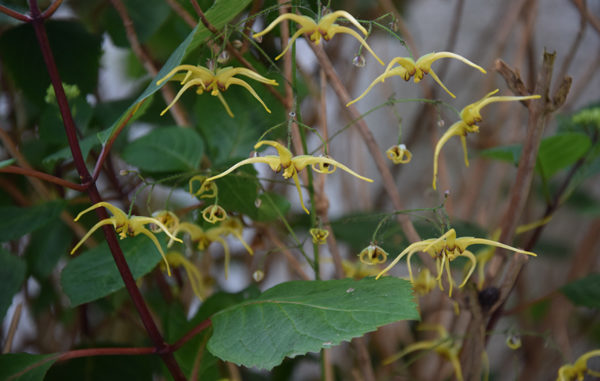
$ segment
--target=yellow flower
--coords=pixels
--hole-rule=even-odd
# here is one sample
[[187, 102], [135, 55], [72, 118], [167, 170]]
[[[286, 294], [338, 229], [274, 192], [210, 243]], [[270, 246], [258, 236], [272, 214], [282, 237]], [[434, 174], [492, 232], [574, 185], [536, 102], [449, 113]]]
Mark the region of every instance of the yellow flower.
[[477, 261], [473, 254], [466, 247], [476, 244], [490, 245], [520, 253], [535, 256], [535, 253], [515, 248], [492, 240], [472, 237], [463, 237], [457, 238], [456, 233], [454, 229], [450, 229], [439, 238], [433, 238], [413, 243], [400, 253], [394, 261], [378, 274], [377, 279], [388, 271], [406, 255], [410, 279], [414, 285], [414, 281], [410, 261], [413, 254], [420, 251], [427, 253], [436, 260], [436, 268], [437, 272], [436, 279], [441, 290], [443, 290], [441, 279], [442, 275], [445, 269], [447, 275], [449, 286], [449, 296], [452, 296], [453, 282], [449, 263], [461, 255], [466, 257], [471, 261], [471, 266], [462, 282], [458, 287], [460, 288], [464, 286], [475, 269]]
[[600, 349], [596, 349], [588, 352], [579, 357], [574, 364], [568, 364], [564, 365], [559, 368], [557, 381], [571, 381], [575, 380], [579, 381], [583, 381], [586, 374], [596, 377], [600, 377], [600, 372], [588, 369], [587, 365], [587, 361], [591, 358], [600, 356]]
[[[266, 84], [277, 86], [279, 84], [274, 80], [268, 79], [253, 71], [246, 68], [236, 67], [227, 67], [216, 69], [214, 72], [205, 67], [198, 65], [197, 66], [184, 64], [177, 66], [161, 79], [155, 83], [160, 86], [164, 81], [169, 80], [179, 81], [183, 86], [172, 101], [161, 113], [162, 116], [167, 112], [186, 90], [193, 86], [197, 86], [196, 93], [201, 94], [205, 91], [210, 92], [212, 96], [217, 96], [225, 108], [230, 117], [235, 117], [221, 93], [229, 88], [230, 85], [238, 85], [243, 87], [250, 92], [252, 96], [258, 100], [263, 106], [267, 112], [272, 113], [269, 109], [251, 86], [245, 81], [234, 77], [237, 75], [242, 75]], [[184, 73], [175, 74], [180, 71], [186, 71], [185, 75]]]
[[339, 10], [328, 14], [324, 16], [317, 22], [307, 16], [288, 13], [279, 16], [266, 28], [262, 31], [253, 35], [254, 38], [258, 38], [264, 35], [270, 31], [279, 23], [284, 20], [290, 20], [295, 22], [301, 26], [290, 39], [287, 46], [284, 49], [275, 59], [277, 60], [284, 55], [295, 40], [303, 34], [308, 34], [311, 41], [318, 45], [322, 37], [327, 41], [334, 37], [338, 33], [344, 33], [349, 34], [358, 40], [379, 62], [381, 65], [385, 65], [373, 51], [362, 37], [355, 31], [347, 27], [341, 26], [334, 23], [338, 18], [343, 17], [352, 23], [366, 37], [368, 33], [366, 29], [360, 25], [356, 19], [347, 12]]
[[[453, 58], [477, 69], [485, 74], [486, 72], [483, 68], [477, 65], [465, 58], [457, 54], [450, 52], [432, 52], [421, 57], [415, 62], [411, 57], [396, 57], [390, 61], [383, 74], [377, 77], [359, 97], [347, 104], [347, 107], [361, 99], [379, 82], [383, 83], [388, 78], [394, 76], [399, 76], [407, 82], [412, 76], [416, 84], [423, 78], [425, 74], [430, 74], [435, 81], [451, 96], [455, 98], [454, 94], [448, 90], [430, 66], [437, 60], [443, 58]], [[400, 66], [394, 67], [395, 64]]]
[[[189, 193], [194, 196], [201, 198], [213, 198], [217, 197], [218, 191], [217, 185], [212, 182], [207, 182], [205, 181], [207, 177], [202, 175], [197, 175], [192, 177], [189, 181]], [[195, 193], [193, 190], [193, 185], [196, 181], [201, 183], [201, 185]]]
[[422, 296], [427, 294], [433, 290], [437, 284], [436, 279], [426, 267], [419, 272], [419, 274], [416, 279], [413, 283], [413, 288], [417, 294]]
[[171, 251], [166, 254], [167, 261], [170, 265], [174, 267], [183, 267], [187, 274], [191, 286], [194, 293], [200, 300], [204, 300], [206, 296], [207, 291], [204, 286], [200, 272], [196, 266], [183, 255], [176, 251]]
[[225, 220], [227, 218], [227, 214], [225, 210], [220, 206], [215, 204], [207, 207], [202, 211], [202, 216], [204, 220], [212, 224], [214, 224], [217, 222]]
[[229, 246], [223, 237], [229, 234], [233, 235], [241, 242], [248, 252], [248, 253], [252, 255], [253, 251], [244, 240], [241, 234], [242, 226], [238, 219], [230, 218], [222, 223], [220, 226], [215, 227], [205, 230], [198, 226], [197, 225], [185, 222], [181, 222], [176, 233], [183, 232], [188, 233], [192, 242], [197, 245], [198, 250], [205, 250], [212, 242], [218, 242], [223, 246], [225, 255], [225, 277], [228, 278], [228, 273], [230, 258]]
[[303, 209], [308, 215], [310, 213], [303, 203], [302, 195], [298, 173], [309, 165], [317, 172], [326, 174], [334, 172], [337, 167], [367, 182], [372, 182], [373, 180], [359, 175], [344, 165], [328, 157], [323, 156], [319, 157], [307, 155], [299, 155], [294, 157], [288, 149], [276, 141], [266, 140], [257, 143], [253, 148], [257, 149], [265, 144], [274, 147], [277, 151], [279, 155], [268, 155], [260, 157], [254, 157], [243, 160], [237, 163], [225, 171], [206, 180], [208, 182], [225, 176], [243, 165], [257, 163], [266, 163], [275, 172], [283, 171], [283, 177], [287, 179], [291, 177], [295, 184], [300, 198], [300, 202]]
[[459, 354], [461, 347], [461, 343], [455, 340], [451, 337], [443, 326], [435, 324], [421, 324], [418, 329], [421, 330], [433, 330], [438, 332], [439, 338], [435, 340], [427, 340], [416, 342], [407, 346], [403, 351], [395, 355], [386, 358], [383, 363], [386, 365], [391, 363], [399, 359], [412, 352], [419, 350], [432, 350], [445, 359], [450, 361], [454, 369], [457, 380], [463, 381], [462, 372], [459, 359]]
[[516, 101], [541, 98], [539, 95], [523, 96], [491, 96], [500, 90], [496, 89], [488, 94], [478, 101], [468, 105], [463, 108], [460, 113], [461, 120], [455, 123], [445, 132], [436, 145], [435, 149], [434, 158], [433, 188], [436, 189], [436, 181], [438, 170], [438, 160], [440, 151], [446, 142], [453, 136], [459, 136], [463, 147], [465, 166], [469, 166], [466, 142], [466, 135], [469, 133], [479, 133], [479, 127], [474, 124], [482, 121], [480, 113], [481, 108], [491, 103], [497, 102]]
[[389, 148], [386, 152], [387, 157], [395, 164], [405, 164], [410, 162], [412, 158], [412, 153], [408, 150], [404, 144], [399, 144], [393, 146]]
[[378, 269], [369, 265], [366, 265], [359, 261], [352, 262], [347, 260], [343, 260], [342, 263], [343, 270], [346, 277], [358, 280], [368, 276], [375, 276], [379, 271]]
[[147, 224], [153, 224], [163, 231], [174, 241], [183, 242], [174, 236], [164, 224], [156, 218], [139, 216], [133, 216], [129, 217], [120, 209], [106, 202], [99, 202], [78, 214], [74, 221], [78, 221], [83, 214], [103, 206], [111, 212], [114, 216], [100, 221], [91, 228], [85, 235], [75, 246], [71, 251], [71, 255], [100, 227], [106, 225], [113, 225], [120, 238], [123, 239], [129, 236], [135, 236], [142, 234], [150, 238], [160, 253], [166, 265], [169, 276], [171, 275], [170, 269], [166, 257], [158, 240], [152, 232], [143, 226]]
[[521, 337], [519, 335], [515, 334], [511, 334], [507, 336], [506, 340], [506, 344], [510, 349], [515, 350], [519, 349], [522, 345]]
[[329, 231], [325, 229], [317, 228], [312, 228], [308, 231], [312, 237], [312, 241], [313, 243], [321, 245], [326, 243], [326, 240], [329, 235]]
[[377, 245], [371, 244], [363, 249], [359, 254], [359, 259], [361, 263], [369, 265], [375, 265], [380, 263], [384, 263], [387, 260], [388, 254], [385, 250]]

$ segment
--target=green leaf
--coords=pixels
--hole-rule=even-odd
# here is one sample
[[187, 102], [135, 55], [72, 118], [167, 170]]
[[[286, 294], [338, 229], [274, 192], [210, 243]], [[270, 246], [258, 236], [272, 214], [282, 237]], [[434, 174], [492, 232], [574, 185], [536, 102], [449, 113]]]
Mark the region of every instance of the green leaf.
[[[42, 162], [46, 168], [53, 168], [56, 164], [58, 162], [62, 160], [68, 160], [72, 159], [72, 153], [70, 148], [71, 147], [67, 146], [59, 150], [44, 158]], [[83, 156], [85, 159], [93, 148], [99, 147], [101, 143], [97, 135], [93, 133], [93, 135], [87, 137], [80, 141], [80, 148]]]
[[[73, 307], [85, 303], [101, 298], [123, 288], [124, 284], [107, 244], [104, 241], [101, 245], [85, 252], [70, 261], [61, 273], [61, 283], [64, 291], [69, 298]], [[141, 235], [134, 237], [130, 237], [120, 241], [120, 245], [135, 279], [142, 277], [153, 269], [161, 259], [160, 253], [148, 237]], [[166, 246], [164, 236], [161, 234], [157, 236], [164, 250]]]
[[0, 317], [0, 321], [2, 320], [12, 302], [13, 297], [19, 290], [25, 278], [26, 266], [25, 262], [20, 258], [0, 248]]
[[[166, 20], [169, 15], [170, 8], [167, 2], [160, 0], [125, 0], [123, 3], [131, 20], [138, 39], [140, 43], [145, 43], [161, 26]], [[110, 7], [106, 15], [107, 30], [114, 44], [119, 47], [130, 48], [123, 22], [114, 8]]]
[[[93, 93], [96, 88], [98, 75], [99, 61], [102, 53], [101, 44], [101, 37], [89, 33], [80, 22], [61, 20], [48, 20], [45, 24], [49, 41], [62, 81], [67, 84], [76, 84], [83, 94]], [[44, 104], [44, 99], [50, 80], [33, 28], [28, 22], [3, 32], [0, 38], [0, 58], [18, 87], [32, 100], [38, 105]]]
[[250, 367], [270, 369], [280, 363], [284, 357], [293, 357], [336, 345], [374, 330], [380, 326], [404, 319], [419, 319], [410, 283], [403, 279], [387, 277], [376, 281], [374, 278], [366, 278], [359, 281], [349, 279], [322, 281], [295, 281], [283, 283], [266, 291], [258, 298], [244, 302], [216, 313], [211, 319], [214, 332], [208, 344], [209, 351], [223, 360]]
[[72, 242], [73, 235], [70, 229], [61, 221], [57, 219], [32, 233], [30, 242], [25, 255], [30, 273], [40, 279], [46, 278], [50, 275], [61, 256], [65, 257]]
[[1, 161], [0, 162], [0, 168], [3, 168], [14, 164], [16, 160], [16, 159], [13, 158]]
[[26, 353], [20, 353], [16, 354], [4, 354], [0, 355], [0, 379], [7, 381], [42, 381], [45, 375], [48, 370], [58, 358], [58, 354], [35, 355]]
[[0, 242], [6, 241], [19, 238], [24, 235], [35, 230], [53, 220], [59, 215], [63, 208], [63, 203], [58, 201], [52, 201], [36, 206], [25, 208], [10, 206], [0, 207]]
[[540, 173], [546, 178], [550, 178], [559, 171], [573, 164], [587, 153], [591, 145], [591, 141], [586, 135], [579, 133], [563, 133], [543, 139], [540, 145], [538, 154], [539, 164], [542, 168], [537, 168]]
[[219, 204], [226, 210], [239, 212], [254, 217], [257, 209], [255, 203], [258, 196], [258, 186], [256, 178], [253, 177], [256, 173], [252, 166], [244, 166], [236, 171], [236, 174], [231, 174], [214, 181], [218, 187], [218, 196]]
[[593, 274], [567, 284], [559, 290], [576, 305], [579, 306], [583, 306], [591, 308], [600, 309], [600, 274]]
[[144, 171], [153, 172], [192, 171], [197, 169], [200, 163], [203, 153], [203, 144], [199, 135], [193, 130], [188, 128], [174, 127], [165, 127], [156, 129], [129, 144], [125, 149], [122, 154], [123, 159], [130, 164], [135, 166]]
[[488, 149], [483, 150], [479, 152], [480, 155], [487, 158], [511, 163], [517, 167], [521, 153], [522, 147], [521, 145], [508, 145], [506, 146], [496, 147]]
[[291, 204], [285, 197], [273, 192], [266, 192], [259, 195], [260, 205], [257, 209], [254, 219], [256, 221], [265, 222], [279, 219], [281, 215], [282, 217], [289, 211]]
[[[160, 89], [165, 82], [160, 86], [156, 84], [157, 80], [163, 77], [174, 68], [181, 63], [184, 58], [194, 49], [200, 45], [206, 39], [211, 36], [211, 33], [200, 21], [197, 26], [175, 50], [161, 69], [155, 78], [122, 116], [113, 125], [110, 130], [110, 136], [114, 131], [129, 114], [129, 112], [135, 109], [139, 103], [146, 99]], [[223, 27], [246, 7], [250, 2], [250, 0], [216, 0], [213, 6], [205, 12], [206, 17], [215, 28], [219, 29]]]

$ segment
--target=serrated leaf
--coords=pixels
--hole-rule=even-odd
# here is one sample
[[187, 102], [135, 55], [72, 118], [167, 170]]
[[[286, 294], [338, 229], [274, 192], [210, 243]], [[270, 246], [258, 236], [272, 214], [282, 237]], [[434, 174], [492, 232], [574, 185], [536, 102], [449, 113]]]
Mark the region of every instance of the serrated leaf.
[[20, 258], [0, 248], [0, 321], [2, 320], [12, 302], [13, 297], [19, 290], [25, 278], [26, 268], [25, 262]]
[[208, 344], [209, 351], [223, 360], [250, 367], [270, 369], [280, 363], [286, 357], [293, 357], [310, 352], [317, 352], [322, 348], [329, 347], [362, 335], [383, 325], [402, 320], [419, 318], [410, 283], [405, 280], [393, 277], [379, 279], [367, 278], [358, 281], [349, 279], [322, 281], [293, 281], [280, 284], [266, 291], [259, 297], [239, 304], [216, 313], [211, 319], [214, 332]]
[[[173, 52], [167, 61], [156, 76], [155, 79], [163, 78], [166, 74], [182, 62], [189, 52], [194, 49], [211, 35], [212, 33], [200, 22], [186, 38]], [[250, 2], [250, 0], [216, 0], [212, 7], [205, 12], [206, 17], [215, 28], [220, 29], [244, 9]], [[129, 114], [133, 110], [143, 101], [160, 89], [165, 82], [160, 86], [156, 84], [156, 80], [152, 80], [150, 84], [117, 121], [113, 125], [110, 129], [109, 137], [114, 131]]]
[[[123, 288], [124, 284], [107, 244], [104, 242], [99, 246], [89, 250], [70, 260], [61, 273], [61, 283], [64, 291], [69, 298], [73, 307], [88, 302], [101, 298]], [[153, 269], [161, 259], [160, 253], [148, 237], [139, 234], [139, 236], [126, 238], [120, 242], [124, 255], [135, 279], [142, 277]], [[162, 233], [156, 236], [165, 250], [166, 242]]]
[[199, 135], [192, 129], [177, 127], [166, 127], [156, 129], [127, 145], [122, 154], [123, 159], [130, 164], [135, 166], [144, 171], [153, 172], [192, 171], [198, 168], [203, 154], [203, 144]]
[[576, 305], [592, 308], [600, 309], [600, 274], [592, 274], [563, 286], [560, 291]]
[[0, 379], [7, 381], [42, 381], [45, 375], [48, 370], [58, 358], [59, 354], [53, 354], [37, 355], [25, 353], [19, 353], [17, 354], [4, 354], [0, 355]]
[[58, 201], [49, 202], [36, 206], [25, 208], [10, 206], [0, 207], [0, 242], [16, 239], [46, 224], [57, 217], [63, 209], [63, 203]]

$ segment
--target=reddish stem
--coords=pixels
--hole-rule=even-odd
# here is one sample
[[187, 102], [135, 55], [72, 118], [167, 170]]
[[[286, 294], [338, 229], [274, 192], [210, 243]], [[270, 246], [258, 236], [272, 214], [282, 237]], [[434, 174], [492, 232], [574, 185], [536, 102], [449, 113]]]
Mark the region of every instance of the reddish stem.
[[16, 166], [8, 166], [6, 167], [0, 168], [0, 172], [9, 173], [19, 174], [27, 176], [32, 177], [38, 178], [55, 184], [79, 191], [85, 191], [89, 185], [83, 184], [76, 184], [60, 178], [58, 177], [34, 170], [29, 169]]
[[[103, 201], [85, 164], [76, 134], [76, 127], [72, 117], [68, 103], [51, 49], [44, 25], [44, 19], [41, 14], [36, 0], [30, 0], [30, 17], [54, 90], [65, 128], [65, 130], [76, 168], [82, 183], [91, 183], [87, 190], [93, 204]], [[131, 298], [138, 312], [146, 330], [159, 354], [175, 380], [185, 380], [185, 377], [168, 346], [159, 331], [137, 286], [119, 245], [114, 229], [104, 225], [103, 230], [109, 247], [115, 262]], [[96, 208], [100, 220], [109, 218], [107, 211], [103, 208]]]
[[0, 5], [0, 12], [5, 14], [15, 19], [25, 22], [30, 22], [31, 18], [28, 16], [15, 11], [3, 5]]

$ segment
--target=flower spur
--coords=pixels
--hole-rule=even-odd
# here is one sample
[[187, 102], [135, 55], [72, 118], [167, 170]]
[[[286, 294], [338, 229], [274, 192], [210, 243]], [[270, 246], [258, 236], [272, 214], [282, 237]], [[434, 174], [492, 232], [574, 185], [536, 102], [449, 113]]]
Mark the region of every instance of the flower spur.
[[600, 349], [596, 349], [585, 353], [576, 360], [574, 364], [566, 364], [560, 367], [558, 373], [557, 381], [583, 381], [586, 374], [588, 374], [594, 377], [600, 377], [600, 372], [592, 370], [587, 367], [587, 363], [590, 358], [600, 356]]
[[294, 41], [303, 34], [308, 34], [311, 41], [318, 45], [321, 39], [328, 41], [338, 33], [342, 33], [349, 34], [358, 40], [379, 62], [382, 66], [384, 64], [360, 35], [353, 29], [335, 24], [336, 20], [341, 17], [345, 18], [367, 37], [368, 33], [366, 29], [360, 25], [358, 21], [350, 14], [346, 11], [340, 10], [328, 14], [324, 16], [317, 22], [309, 17], [292, 13], [287, 13], [279, 16], [262, 31], [253, 35], [254, 38], [258, 38], [269, 32], [278, 24], [284, 20], [290, 20], [295, 22], [301, 26], [292, 36], [287, 45], [279, 55], [274, 60], [280, 59], [287, 51]]
[[464, 156], [465, 166], [469, 166], [468, 156], [466, 142], [466, 135], [469, 133], [479, 133], [479, 127], [475, 123], [481, 122], [482, 118], [480, 112], [483, 107], [491, 103], [497, 102], [518, 101], [541, 98], [539, 95], [523, 96], [492, 96], [500, 90], [496, 89], [486, 95], [478, 101], [468, 105], [463, 108], [460, 113], [461, 119], [455, 123], [445, 132], [435, 146], [434, 159], [433, 189], [436, 189], [436, 181], [438, 170], [438, 160], [441, 149], [450, 138], [454, 136], [459, 136], [461, 140]]
[[[415, 84], [420, 82], [426, 74], [430, 74], [433, 79], [451, 96], [455, 98], [454, 94], [450, 92], [430, 66], [437, 60], [443, 58], [453, 58], [473, 67], [485, 74], [487, 73], [482, 67], [459, 55], [451, 52], [432, 52], [421, 57], [415, 62], [411, 57], [397, 57], [391, 60], [383, 73], [374, 80], [360, 96], [347, 104], [348, 106], [360, 100], [379, 82], [383, 83], [388, 78], [394, 76], [399, 76], [407, 82], [413, 76]], [[399, 64], [399, 66], [394, 67], [395, 64]]]
[[205, 182], [209, 182], [227, 175], [243, 165], [257, 163], [266, 163], [275, 172], [280, 172], [283, 168], [283, 177], [287, 179], [291, 177], [295, 183], [297, 191], [299, 195], [302, 208], [308, 214], [310, 213], [303, 202], [301, 188], [298, 173], [309, 165], [317, 172], [327, 174], [334, 172], [338, 167], [356, 177], [368, 182], [372, 182], [374, 180], [361, 176], [344, 165], [328, 157], [324, 156], [299, 155], [294, 157], [288, 149], [276, 141], [264, 140], [257, 143], [253, 148], [257, 149], [265, 144], [274, 147], [277, 151], [279, 155], [268, 155], [260, 157], [254, 157], [243, 160], [237, 163], [225, 171], [219, 174], [205, 180]]
[[[160, 86], [164, 82], [168, 80], [179, 81], [183, 86], [176, 95], [172, 102], [161, 112], [161, 116], [165, 114], [179, 99], [183, 93], [191, 87], [197, 86], [196, 93], [200, 95], [205, 91], [210, 92], [212, 96], [217, 96], [231, 118], [235, 116], [221, 93], [228, 89], [230, 85], [238, 85], [244, 87], [253, 97], [259, 101], [268, 113], [272, 113], [253, 88], [245, 81], [234, 77], [237, 75], [243, 75], [262, 83], [276, 86], [279, 84], [274, 80], [266, 78], [255, 72], [246, 68], [236, 67], [227, 67], [216, 69], [214, 72], [205, 67], [198, 65], [197, 66], [185, 64], [183, 65], [178, 65], [162, 78], [155, 83]], [[177, 73], [180, 71], [186, 71], [186, 73]]]
[[120, 238], [123, 239], [129, 236], [135, 236], [142, 234], [150, 238], [160, 253], [166, 265], [167, 271], [169, 276], [171, 275], [170, 268], [164, 252], [158, 240], [151, 231], [143, 226], [147, 224], [154, 224], [163, 231], [173, 240], [179, 242], [183, 242], [174, 236], [164, 224], [156, 218], [140, 216], [134, 216], [128, 217], [122, 210], [107, 202], [99, 202], [79, 213], [73, 221], [78, 221], [84, 214], [100, 207], [104, 207], [112, 213], [113, 217], [107, 218], [100, 221], [93, 226], [75, 246], [71, 251], [71, 255], [98, 229], [105, 225], [113, 225]]
[[438, 238], [433, 238], [413, 243], [398, 255], [395, 260], [377, 275], [377, 279], [388, 271], [406, 255], [410, 281], [414, 284], [414, 280], [410, 260], [415, 253], [421, 251], [426, 253], [436, 260], [436, 279], [441, 290], [443, 290], [441, 279], [444, 269], [447, 275], [449, 286], [449, 296], [451, 296], [454, 282], [451, 273], [449, 263], [460, 256], [465, 256], [471, 262], [471, 266], [459, 287], [460, 288], [464, 286], [472, 274], [476, 267], [477, 263], [476, 257], [466, 248], [472, 245], [478, 244], [494, 246], [508, 250], [528, 255], [536, 256], [535, 253], [519, 249], [488, 239], [469, 237], [463, 237], [457, 238], [455, 229], [451, 229]]

